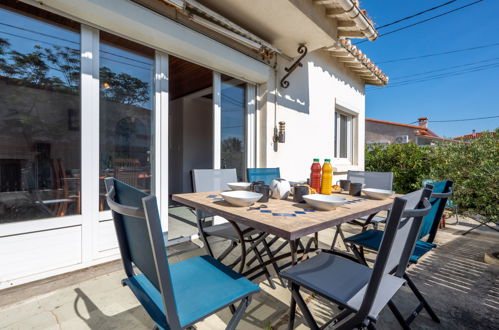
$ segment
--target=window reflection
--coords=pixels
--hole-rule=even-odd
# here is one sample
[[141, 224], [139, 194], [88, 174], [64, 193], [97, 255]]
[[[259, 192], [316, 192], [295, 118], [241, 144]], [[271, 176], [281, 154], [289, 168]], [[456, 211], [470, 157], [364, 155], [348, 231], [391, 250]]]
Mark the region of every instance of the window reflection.
[[346, 115], [340, 114], [340, 153], [339, 157], [342, 158], [347, 158], [347, 147], [348, 143], [347, 138], [347, 129], [348, 119]]
[[221, 168], [236, 168], [239, 181], [243, 181], [245, 170], [245, 126], [246, 104], [246, 83], [228, 76], [222, 75], [221, 106]]
[[[0, 223], [70, 215], [80, 213], [80, 171], [81, 167], [80, 98], [80, 88], [79, 25], [68, 20], [35, 8], [28, 16], [0, 7]], [[24, 7], [21, 3], [18, 8]]]
[[153, 90], [154, 54], [153, 50], [115, 36], [101, 32], [100, 57], [100, 192], [101, 196], [100, 205], [100, 210], [108, 209], [104, 199], [105, 190], [103, 179], [108, 176], [113, 176], [124, 182], [147, 192], [151, 190], [152, 123], [153, 119]]

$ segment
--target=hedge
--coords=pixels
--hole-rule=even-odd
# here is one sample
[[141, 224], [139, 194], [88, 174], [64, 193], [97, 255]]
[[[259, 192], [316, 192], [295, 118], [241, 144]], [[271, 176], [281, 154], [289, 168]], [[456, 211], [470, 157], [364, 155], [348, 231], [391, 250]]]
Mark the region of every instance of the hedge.
[[399, 193], [407, 193], [421, 188], [423, 179], [443, 180], [448, 179], [454, 181], [454, 191], [453, 202], [458, 205], [459, 209], [468, 215], [473, 216], [477, 214], [497, 222], [499, 218], [499, 128], [492, 133], [487, 132], [480, 137], [467, 142], [443, 142], [430, 146], [419, 146], [413, 143], [384, 145], [370, 145], [366, 147], [366, 171], [390, 171], [394, 173], [394, 190]]

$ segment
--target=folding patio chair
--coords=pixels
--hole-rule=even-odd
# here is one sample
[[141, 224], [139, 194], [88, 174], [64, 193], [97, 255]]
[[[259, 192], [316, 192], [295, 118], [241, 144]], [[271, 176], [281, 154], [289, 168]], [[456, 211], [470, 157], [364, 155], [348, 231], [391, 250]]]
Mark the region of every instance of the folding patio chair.
[[[156, 198], [113, 178], [105, 178], [107, 202], [112, 212], [124, 268], [127, 277], [121, 283], [128, 286], [154, 322], [156, 329], [184, 329], [214, 313], [237, 302], [241, 301], [225, 329], [235, 329], [251, 300], [251, 295], [259, 290], [258, 286], [209, 256], [200, 256], [169, 265], [158, 211]], [[134, 266], [142, 273], [134, 273]]]
[[[375, 323], [381, 311], [387, 304], [396, 316], [401, 314], [391, 299], [405, 282], [403, 275], [416, 241], [423, 218], [430, 211], [431, 206], [427, 199], [432, 192], [428, 189], [423, 189], [395, 199], [387, 223], [386, 229], [383, 236], [379, 253], [373, 268], [355, 262], [342, 257], [334, 253], [322, 253], [298, 264], [282, 272], [282, 276], [289, 280], [292, 296], [288, 329], [293, 329], [294, 323], [296, 304], [298, 304], [308, 326], [312, 329], [319, 329], [300, 293], [300, 288], [304, 288], [325, 298], [339, 305], [344, 310], [329, 322], [338, 325], [338, 329], [351, 329], [357, 327], [375, 328]], [[409, 328], [403, 319], [397, 318], [405, 330]]]
[[[365, 188], [371, 188], [387, 190], [392, 190], [393, 184], [393, 172], [377, 172], [355, 171], [351, 171], [349, 170], [347, 174], [347, 180], [349, 180], [353, 183], [361, 183], [365, 185]], [[358, 219], [362, 221], [355, 220], [349, 223], [361, 226], [365, 230], [369, 224], [373, 224], [374, 228], [377, 229], [378, 223], [386, 221], [386, 217], [377, 216], [375, 214]], [[332, 241], [331, 250], [334, 250], [338, 236], [340, 236], [343, 241], [345, 241], [345, 236], [341, 228], [341, 224], [338, 226]], [[348, 246], [346, 246], [347, 250], [348, 252]]]
[[[438, 225], [442, 216], [447, 200], [452, 194], [452, 188], [453, 182], [448, 180], [437, 182], [432, 185], [427, 185], [426, 187], [433, 190], [431, 195], [430, 202], [432, 209], [424, 218], [422, 225], [418, 234], [418, 239], [410, 257], [410, 263], [417, 263], [420, 258], [434, 248], [437, 245], [433, 243], [438, 229]], [[383, 235], [383, 231], [373, 229], [349, 237], [344, 241], [350, 244], [356, 256], [363, 263], [367, 265], [362, 249], [361, 251], [356, 247], [367, 248], [374, 251], [378, 251], [381, 245]], [[406, 273], [404, 277], [407, 281], [411, 289], [418, 299], [420, 303], [408, 319], [405, 322], [410, 323], [424, 307], [426, 309], [434, 321], [439, 322], [439, 319], [412, 281]], [[425, 241], [421, 238], [428, 237]]]
[[[207, 226], [205, 220], [213, 215], [201, 210], [196, 210], [197, 223], [199, 234], [210, 256], [215, 257], [213, 251], [207, 237], [221, 237], [232, 242], [221, 255], [216, 259], [221, 262], [239, 245], [241, 249], [241, 256], [234, 261], [229, 267], [233, 269], [239, 262], [239, 273], [243, 272], [248, 252], [254, 251], [256, 260], [261, 264], [264, 262], [258, 246], [261, 243], [266, 251], [268, 246], [263, 233], [244, 225], [237, 225], [232, 222], [228, 222], [220, 224]], [[225, 190], [229, 189], [226, 183], [237, 182], [237, 176], [236, 169], [192, 169], [193, 188], [195, 192], [205, 192]], [[266, 267], [262, 266], [263, 273], [267, 279], [271, 287], [276, 288]], [[276, 263], [272, 263], [277, 274], [279, 274]], [[246, 249], [246, 243], [250, 243], [250, 249]]]

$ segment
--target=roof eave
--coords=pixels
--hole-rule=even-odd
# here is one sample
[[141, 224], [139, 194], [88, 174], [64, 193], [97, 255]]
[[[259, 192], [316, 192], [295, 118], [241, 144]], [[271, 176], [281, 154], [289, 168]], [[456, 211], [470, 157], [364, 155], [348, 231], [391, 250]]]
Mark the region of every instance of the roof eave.
[[337, 58], [338, 61], [341, 62], [349, 69], [366, 83], [370, 85], [383, 86], [387, 85], [389, 78], [365, 55], [348, 40], [341, 38], [334, 45], [326, 48], [326, 50], [330, 52], [333, 57]]
[[[374, 26], [372, 20], [368, 18], [365, 11], [360, 9], [355, 1], [351, 0], [314, 0], [315, 4], [324, 6], [326, 9], [326, 15], [332, 19], [336, 20], [338, 25], [338, 37], [349, 38], [366, 38], [371, 41], [375, 40], [378, 36], [378, 32]], [[355, 25], [344, 24], [351, 21]]]

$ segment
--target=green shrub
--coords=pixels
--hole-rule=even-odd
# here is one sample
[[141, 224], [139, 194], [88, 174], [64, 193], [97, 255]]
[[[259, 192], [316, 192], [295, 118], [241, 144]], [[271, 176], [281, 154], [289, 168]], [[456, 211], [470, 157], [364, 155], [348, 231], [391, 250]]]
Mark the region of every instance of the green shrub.
[[428, 178], [430, 169], [429, 162], [429, 147], [421, 147], [413, 143], [406, 144], [372, 145], [366, 150], [365, 159], [366, 157], [365, 165], [366, 171], [394, 172], [394, 190], [399, 193], [407, 193], [419, 189], [423, 180]]
[[458, 205], [459, 209], [471, 215], [478, 214], [495, 221], [499, 221], [499, 129], [494, 133], [486, 133], [481, 137], [468, 142], [455, 143], [451, 142], [443, 142], [433, 146], [418, 146], [414, 143], [404, 144], [394, 144], [386, 146], [376, 145], [366, 148], [366, 171], [390, 171], [394, 173], [394, 190], [400, 193], [406, 193], [421, 188], [423, 179], [441, 180], [448, 179], [454, 181], [454, 191], [453, 202]]
[[468, 143], [448, 143], [437, 146], [434, 150], [433, 159], [433, 163], [431, 167], [430, 176], [435, 179], [439, 180], [447, 178], [454, 181], [454, 194], [453, 201], [458, 205], [460, 209], [464, 210], [471, 214], [479, 214], [495, 221], [499, 221], [499, 130], [496, 130], [496, 134], [488, 133], [479, 138], [473, 140]]

